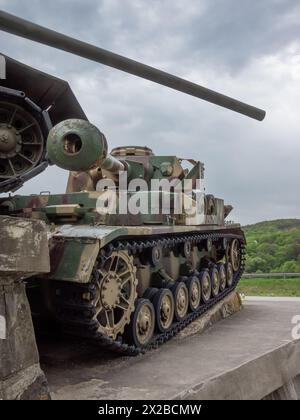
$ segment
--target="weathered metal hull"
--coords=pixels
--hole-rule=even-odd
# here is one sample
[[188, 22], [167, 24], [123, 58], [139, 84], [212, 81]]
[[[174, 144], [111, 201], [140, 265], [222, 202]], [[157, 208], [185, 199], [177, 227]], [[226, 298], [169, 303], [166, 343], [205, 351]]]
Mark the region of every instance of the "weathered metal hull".
[[[65, 225], [59, 226], [51, 237], [51, 250], [52, 260], [50, 278], [58, 280], [85, 283], [89, 282], [92, 270], [100, 251], [110, 244], [116, 241], [133, 240], [141, 240], [162, 239], [178, 235], [194, 235], [198, 233], [223, 233], [240, 232], [240, 224], [232, 224], [222, 228], [216, 225], [188, 226], [120, 226], [96, 226], [74, 225]], [[74, 255], [76, 255], [76, 263], [74, 260]]]
[[[101, 345], [112, 350], [132, 355], [137, 354], [166, 341], [192, 321], [222, 299], [236, 287], [244, 268], [244, 236], [239, 226], [233, 224], [225, 226], [151, 226], [135, 227], [68, 225], [57, 226], [50, 240], [51, 271], [39, 283], [33, 281], [28, 292], [36, 316], [54, 319], [62, 332], [92, 339]], [[182, 317], [174, 315], [167, 329], [155, 325], [152, 338], [144, 344], [132, 336], [132, 325], [135, 321], [134, 316], [138, 302], [150, 301], [158, 314], [158, 295], [174, 289], [181, 283], [191, 296], [191, 280], [199, 279], [201, 297], [194, 308], [186, 301], [187, 306]], [[123, 297], [118, 288], [118, 281], [126, 270], [130, 273], [128, 280], [130, 286], [125, 292], [126, 309], [121, 315], [118, 308]], [[233, 269], [228, 249], [237, 240], [240, 247], [239, 264]], [[205, 290], [203, 285], [206, 278], [211, 279], [208, 292], [204, 298]], [[121, 267], [107, 268], [117, 258], [121, 260]], [[213, 292], [213, 278], [217, 275], [217, 291]], [[225, 273], [225, 283], [221, 288], [221, 274]], [[160, 254], [157, 260], [154, 254], [157, 249]], [[190, 244], [190, 251], [186, 250], [186, 243]], [[36, 289], [38, 283], [40, 289], [38, 296]], [[111, 321], [105, 317], [113, 316]], [[43, 304], [37, 304], [37, 300]]]

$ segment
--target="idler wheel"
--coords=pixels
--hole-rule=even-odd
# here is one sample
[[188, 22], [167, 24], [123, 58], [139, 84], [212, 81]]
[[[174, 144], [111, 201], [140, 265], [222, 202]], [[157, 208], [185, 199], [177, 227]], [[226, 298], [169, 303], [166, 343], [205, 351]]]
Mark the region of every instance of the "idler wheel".
[[171, 290], [167, 289], [160, 289], [155, 295], [153, 299], [153, 303], [155, 311], [156, 317], [156, 325], [159, 332], [165, 332], [169, 330], [173, 322], [174, 316], [175, 307], [174, 298]]
[[230, 287], [232, 286], [233, 282], [233, 276], [234, 278], [233, 269], [231, 263], [227, 263], [226, 266], [227, 283], [227, 286]]
[[240, 265], [241, 253], [240, 244], [238, 239], [233, 239], [230, 246], [230, 263], [231, 261], [233, 271], [235, 272], [239, 269]]

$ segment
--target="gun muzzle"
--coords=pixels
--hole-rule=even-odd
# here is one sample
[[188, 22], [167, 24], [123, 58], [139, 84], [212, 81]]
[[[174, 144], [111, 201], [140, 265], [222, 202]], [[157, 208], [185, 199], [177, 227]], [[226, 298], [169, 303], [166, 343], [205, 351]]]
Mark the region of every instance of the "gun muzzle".
[[124, 170], [124, 164], [112, 156], [107, 154], [107, 142], [103, 133], [96, 127], [87, 121], [79, 119], [69, 119], [58, 124], [50, 130], [47, 141], [47, 149], [48, 157], [52, 163], [61, 168], [71, 171], [87, 171], [96, 167], [115, 173]]

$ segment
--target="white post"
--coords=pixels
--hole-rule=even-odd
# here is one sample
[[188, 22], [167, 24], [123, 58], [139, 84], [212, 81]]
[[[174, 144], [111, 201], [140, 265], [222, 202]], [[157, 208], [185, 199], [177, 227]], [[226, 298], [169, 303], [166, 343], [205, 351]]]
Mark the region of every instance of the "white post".
[[0, 79], [6, 79], [6, 60], [4, 56], [0, 54]]

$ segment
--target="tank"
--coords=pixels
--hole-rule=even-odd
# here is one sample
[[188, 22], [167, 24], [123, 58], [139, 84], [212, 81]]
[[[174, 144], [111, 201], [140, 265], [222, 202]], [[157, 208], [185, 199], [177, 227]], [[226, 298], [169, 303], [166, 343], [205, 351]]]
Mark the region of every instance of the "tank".
[[[190, 171], [183, 168], [183, 160], [171, 155], [156, 156], [149, 147], [125, 146], [113, 149], [108, 155], [106, 138], [97, 128], [84, 119], [68, 119], [51, 128], [48, 138], [47, 148], [49, 159], [58, 166], [70, 171], [66, 194], [17, 196], [8, 199], [1, 205], [10, 210], [10, 214], [42, 220], [49, 225], [51, 273], [38, 280], [33, 279], [35, 287], [29, 290], [29, 298], [36, 313], [44, 312], [37, 308], [41, 302], [48, 315], [58, 322], [63, 332], [86, 337], [126, 353], [136, 353], [165, 341], [229, 293], [233, 291], [243, 272], [245, 237], [239, 225], [225, 222], [232, 206], [225, 205], [223, 200], [196, 189], [196, 181], [203, 179], [203, 163], [192, 161]], [[176, 211], [177, 202], [188, 204], [181, 211]], [[189, 191], [185, 191], [177, 184], [185, 184], [185, 180]]]
[[[49, 163], [69, 171], [69, 178], [65, 195], [45, 193], [27, 196], [17, 195], [0, 199], [0, 211], [13, 217], [19, 216], [43, 221], [47, 224], [50, 252], [50, 273], [33, 277], [29, 283], [28, 294], [34, 316], [41, 320], [52, 319], [60, 332], [92, 340], [105, 348], [125, 354], [135, 355], [162, 344], [234, 290], [244, 270], [245, 250], [245, 237], [240, 225], [227, 221], [232, 207], [221, 198], [205, 193], [203, 188], [204, 164], [193, 159], [186, 160], [169, 153], [158, 157], [149, 147], [132, 145], [118, 147], [108, 152], [108, 143], [104, 134], [89, 122], [66, 82], [38, 73], [43, 81], [57, 89], [22, 78], [24, 86], [20, 84], [12, 71], [12, 78], [1, 88], [6, 118], [1, 120], [2, 138], [9, 138], [10, 149], [2, 144], [2, 164], [9, 175], [2, 176], [2, 192], [22, 185], [22, 177], [15, 168], [15, 157], [9, 157], [12, 149], [28, 168], [30, 176]], [[264, 118], [265, 112], [259, 109], [169, 74], [5, 13], [0, 12], [0, 29], [61, 49], [192, 95], [259, 120]], [[23, 115], [25, 132], [35, 126], [36, 134], [28, 141], [23, 138], [21, 129], [8, 120], [12, 109]], [[15, 96], [7, 97], [11, 89], [25, 91], [15, 108]], [[11, 61], [16, 69], [32, 74], [37, 71]], [[35, 159], [29, 157], [24, 148], [28, 143]], [[41, 104], [34, 98], [43, 98]], [[34, 92], [40, 88], [44, 94]], [[19, 134], [23, 141], [19, 146]]]

